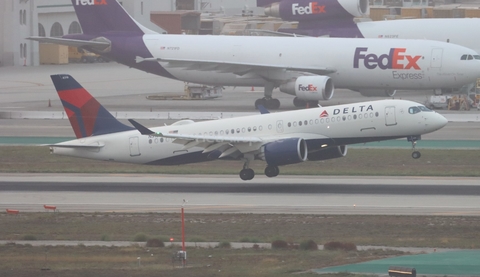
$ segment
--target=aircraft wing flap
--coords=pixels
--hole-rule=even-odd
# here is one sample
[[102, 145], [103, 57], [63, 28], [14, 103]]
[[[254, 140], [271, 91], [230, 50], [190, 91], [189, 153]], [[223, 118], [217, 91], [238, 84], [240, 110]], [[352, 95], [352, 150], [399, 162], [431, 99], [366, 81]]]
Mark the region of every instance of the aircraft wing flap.
[[228, 62], [209, 60], [180, 59], [168, 58], [158, 58], [157, 62], [168, 62], [168, 67], [184, 68], [188, 70], [201, 70], [205, 68], [204, 70], [216, 70], [223, 73], [231, 73], [239, 75], [242, 75], [252, 71], [256, 71], [261, 72], [267, 70], [280, 70], [304, 72], [321, 75], [327, 75], [336, 72], [336, 68], [320, 67], [294, 67], [287, 65], [278, 65], [255, 63], [233, 62]]

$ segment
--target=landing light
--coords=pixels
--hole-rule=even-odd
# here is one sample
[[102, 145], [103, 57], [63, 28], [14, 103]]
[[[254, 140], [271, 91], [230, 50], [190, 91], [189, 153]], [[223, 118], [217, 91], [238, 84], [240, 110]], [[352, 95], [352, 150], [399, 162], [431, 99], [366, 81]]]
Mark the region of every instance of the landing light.
[[325, 144], [321, 145], [321, 148], [324, 148], [328, 146], [328, 144]]

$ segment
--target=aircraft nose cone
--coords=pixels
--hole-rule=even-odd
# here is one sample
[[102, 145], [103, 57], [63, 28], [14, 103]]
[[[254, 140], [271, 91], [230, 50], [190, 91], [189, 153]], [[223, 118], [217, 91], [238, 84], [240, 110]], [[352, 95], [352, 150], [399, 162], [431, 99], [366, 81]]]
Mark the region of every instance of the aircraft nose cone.
[[435, 122], [435, 127], [436, 125], [437, 129], [440, 129], [447, 125], [448, 121], [444, 116], [438, 113], [436, 113]]

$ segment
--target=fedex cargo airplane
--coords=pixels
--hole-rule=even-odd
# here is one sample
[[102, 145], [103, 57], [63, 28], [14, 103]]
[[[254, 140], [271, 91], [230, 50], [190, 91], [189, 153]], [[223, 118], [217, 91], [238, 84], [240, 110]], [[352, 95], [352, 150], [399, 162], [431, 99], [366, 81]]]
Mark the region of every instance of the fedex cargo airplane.
[[480, 38], [474, 35], [480, 25], [480, 18], [440, 18], [406, 19], [379, 21], [366, 21], [354, 22], [354, 17], [365, 17], [369, 12], [369, 5], [368, 0], [257, 0], [257, 5], [265, 7], [265, 14], [271, 16], [280, 18], [286, 21], [299, 21], [298, 29], [280, 29], [279, 32], [316, 37], [322, 36], [352, 38], [412, 39], [425, 39], [453, 43], [472, 49], [480, 54]]
[[[274, 177], [280, 173], [279, 166], [311, 161], [325, 160], [342, 157], [347, 154], [347, 145], [351, 144], [394, 139], [406, 137], [412, 144], [413, 149], [421, 135], [435, 131], [445, 126], [448, 122], [443, 116], [415, 102], [403, 100], [384, 100], [276, 113], [270, 113], [261, 107], [263, 114], [250, 116], [199, 122], [183, 120], [170, 125], [150, 129], [133, 120], [129, 120], [135, 128], [123, 124], [117, 120], [78, 83], [70, 75], [51, 75], [51, 77], [77, 138], [73, 140], [51, 145], [51, 152], [55, 154], [92, 159], [136, 164], [159, 165], [178, 165], [218, 159], [242, 160], [244, 164], [239, 176], [243, 180], [252, 180], [255, 174], [249, 166], [250, 162], [257, 159], [266, 161], [265, 176]], [[419, 159], [420, 153], [414, 150], [411, 157]]]
[[[421, 40], [403, 40], [332, 38], [248, 37], [218, 36], [161, 35], [146, 28], [131, 18], [116, 0], [71, 0], [84, 33], [67, 35], [60, 38], [31, 37], [31, 39], [43, 42], [50, 42], [80, 47], [105, 56], [122, 64], [155, 74], [187, 82], [218, 86], [265, 86], [265, 97], [256, 101], [255, 106], [261, 105], [274, 109], [280, 107], [280, 102], [272, 97], [273, 88], [277, 87], [283, 92], [296, 96], [293, 103], [297, 106], [304, 106], [308, 100], [313, 107], [321, 100], [328, 100], [332, 98], [335, 88], [346, 88], [359, 91], [370, 89], [381, 91], [383, 95], [391, 95], [397, 89], [425, 89], [456, 88], [475, 81], [480, 74], [480, 57], [474, 51], [467, 48], [447, 43]], [[465, 55], [474, 59], [462, 60]]]

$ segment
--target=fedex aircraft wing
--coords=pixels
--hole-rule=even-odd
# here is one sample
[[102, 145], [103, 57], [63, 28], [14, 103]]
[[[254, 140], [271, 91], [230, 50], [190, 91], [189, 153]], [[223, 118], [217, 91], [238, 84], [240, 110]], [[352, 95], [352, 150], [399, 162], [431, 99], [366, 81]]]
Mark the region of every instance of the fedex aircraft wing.
[[[304, 106], [308, 100], [313, 107], [321, 100], [328, 100], [332, 98], [335, 88], [347, 88], [355, 90], [374, 89], [379, 90], [389, 95], [397, 89], [430, 89], [460, 87], [475, 80], [480, 72], [480, 60], [469, 61], [461, 60], [462, 55], [475, 55], [475, 51], [459, 46], [440, 42], [424, 41], [372, 39], [309, 38], [249, 37], [170, 35], [160, 35], [144, 27], [131, 18], [116, 0], [72, 0], [84, 34], [74, 34], [54, 39], [59, 43], [70, 45], [78, 45], [79, 41], [85, 41], [83, 48], [105, 56], [120, 63], [151, 73], [192, 83], [220, 86], [265, 86], [265, 97], [256, 101], [255, 106], [263, 105], [269, 108], [279, 108], [280, 102], [272, 97], [273, 89], [277, 87], [283, 92], [296, 96], [294, 102], [296, 106]], [[42, 42], [52, 38], [31, 38]]]
[[[52, 153], [83, 158], [149, 165], [177, 165], [219, 159], [232, 159], [244, 161], [244, 165], [239, 174], [242, 180], [252, 180], [255, 174], [248, 164], [255, 159], [266, 161], [265, 176], [274, 177], [280, 173], [279, 166], [303, 162], [324, 160], [342, 157], [347, 154], [347, 144], [386, 140], [407, 137], [414, 147], [421, 135], [438, 130], [447, 124], [447, 120], [441, 115], [416, 102], [401, 100], [385, 100], [277, 113], [267, 113], [250, 116], [201, 122], [185, 120], [167, 126], [148, 128], [133, 120], [129, 120], [135, 128], [120, 123], [77, 82], [70, 75], [51, 75], [53, 82], [76, 135], [78, 139], [50, 145]], [[414, 151], [411, 157], [420, 158], [420, 152]]]

